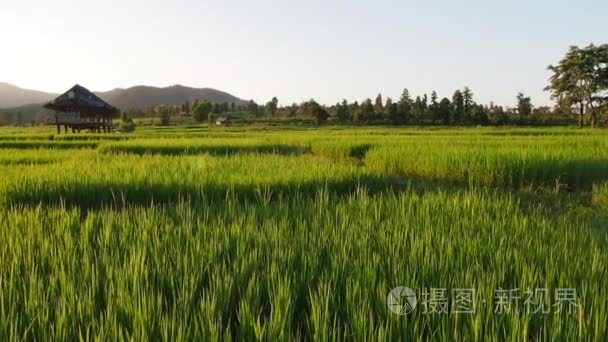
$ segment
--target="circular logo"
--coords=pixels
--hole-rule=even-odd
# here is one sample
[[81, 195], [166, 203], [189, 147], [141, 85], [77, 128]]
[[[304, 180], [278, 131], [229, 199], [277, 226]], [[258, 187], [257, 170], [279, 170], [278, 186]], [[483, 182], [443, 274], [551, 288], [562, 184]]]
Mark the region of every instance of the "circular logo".
[[399, 286], [392, 289], [389, 293], [387, 299], [387, 304], [390, 311], [396, 314], [401, 315], [405, 315], [413, 311], [417, 304], [417, 298], [415, 292], [411, 288], [403, 286]]

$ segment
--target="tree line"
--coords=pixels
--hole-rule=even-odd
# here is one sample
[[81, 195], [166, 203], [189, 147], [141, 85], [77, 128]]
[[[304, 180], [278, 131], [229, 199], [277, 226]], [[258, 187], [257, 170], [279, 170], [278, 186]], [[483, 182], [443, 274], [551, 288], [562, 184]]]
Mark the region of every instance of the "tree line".
[[521, 93], [517, 95], [517, 106], [512, 108], [494, 105], [481, 105], [474, 100], [473, 92], [468, 86], [460, 90], [456, 90], [450, 98], [445, 97], [440, 99], [435, 91], [412, 98], [408, 89], [404, 89], [399, 99], [395, 101], [378, 94], [373, 101], [370, 97], [362, 101], [349, 102], [344, 100], [331, 106], [323, 105], [312, 99], [299, 104], [295, 103], [285, 106], [279, 106], [277, 97], [263, 105], [251, 100], [244, 104], [213, 104], [204, 100], [172, 107], [160, 106], [144, 111], [136, 112], [132, 115], [143, 117], [159, 117], [161, 125], [168, 125], [171, 115], [190, 115], [198, 122], [205, 122], [220, 115], [245, 114], [254, 119], [292, 119], [309, 120], [318, 125], [330, 122], [351, 124], [431, 125], [534, 125], [567, 124], [574, 122], [572, 116], [559, 108], [552, 108], [545, 106], [534, 107], [530, 98]]
[[244, 104], [228, 103], [212, 103], [206, 100], [187, 101], [181, 105], [171, 106], [162, 105], [142, 110], [126, 110], [125, 117], [148, 117], [159, 118], [160, 125], [169, 125], [172, 116], [191, 116], [198, 122], [212, 121], [219, 116], [245, 115], [255, 120], [289, 119], [308, 120], [318, 125], [329, 123], [360, 124], [425, 125], [546, 125], [570, 124], [574, 122], [571, 113], [563, 110], [559, 107], [533, 106], [530, 98], [521, 93], [517, 94], [517, 105], [513, 107], [498, 106], [491, 103], [487, 105], [478, 104], [474, 99], [473, 91], [467, 86], [462, 89], [456, 90], [450, 98], [445, 97], [440, 99], [435, 91], [415, 97], [411, 96], [408, 89], [403, 90], [399, 99], [395, 101], [389, 97], [385, 98], [379, 93], [374, 100], [368, 98], [362, 101], [349, 102], [345, 100], [330, 106], [323, 105], [312, 99], [299, 104], [295, 103], [285, 106], [279, 106], [277, 97], [262, 105], [251, 100]]
[[231, 114], [246, 114], [255, 119], [273, 119], [286, 118], [310, 120], [319, 126], [328, 122], [358, 124], [429, 125], [457, 126], [496, 125], [565, 125], [577, 122], [579, 127], [583, 127], [587, 117], [591, 127], [596, 127], [605, 117], [608, 110], [608, 44], [596, 46], [592, 44], [583, 48], [573, 46], [557, 65], [547, 67], [553, 73], [546, 89], [557, 103], [554, 107], [542, 106], [534, 107], [531, 98], [522, 93], [516, 95], [516, 106], [512, 107], [497, 106], [492, 103], [485, 105], [475, 102], [474, 92], [468, 87], [456, 90], [450, 97], [439, 98], [437, 92], [412, 96], [407, 88], [402, 91], [399, 99], [385, 98], [379, 93], [374, 99], [368, 98], [362, 101], [349, 102], [345, 100], [330, 106], [321, 105], [313, 99], [297, 104], [279, 106], [279, 101], [276, 96], [263, 105], [251, 100], [246, 103], [211, 103], [205, 100], [195, 100], [192, 104], [188, 101], [178, 106], [159, 106], [130, 114], [129, 116], [149, 116], [160, 117], [160, 125], [168, 125], [172, 115], [191, 115], [198, 122], [212, 121], [217, 116]]

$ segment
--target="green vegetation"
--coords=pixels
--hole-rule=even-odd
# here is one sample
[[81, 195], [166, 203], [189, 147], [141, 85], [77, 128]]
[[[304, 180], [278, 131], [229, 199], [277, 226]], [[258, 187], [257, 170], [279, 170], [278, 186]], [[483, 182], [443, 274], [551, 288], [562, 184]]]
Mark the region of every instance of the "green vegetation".
[[[0, 255], [0, 336], [8, 340], [132, 339], [137, 340], [345, 340], [603, 340], [608, 334], [608, 273], [608, 134], [602, 130], [548, 129], [427, 129], [330, 127], [277, 129], [267, 126], [209, 128], [197, 127], [138, 127], [136, 134], [85, 134], [53, 136], [52, 130], [0, 128], [0, 235], [4, 237]], [[425, 313], [421, 301], [413, 312], [401, 317], [386, 307], [390, 289], [403, 285], [419, 290], [426, 288], [474, 288], [477, 307], [472, 314]], [[547, 288], [553, 305], [557, 288], [576, 288], [578, 306], [570, 313], [553, 308], [550, 314], [519, 312], [495, 313], [495, 290], [519, 288], [522, 306], [526, 289]], [[408, 95], [390, 107], [409, 106]], [[463, 109], [470, 95], [462, 91]]]
[[579, 128], [583, 126], [585, 114], [589, 114], [591, 127], [596, 127], [600, 115], [605, 112], [608, 105], [608, 44], [597, 46], [592, 44], [583, 48], [572, 46], [564, 58], [555, 66], [548, 67], [553, 74], [550, 80], [550, 84], [546, 89], [551, 91], [553, 98], [557, 100], [559, 105], [563, 108], [575, 109], [579, 117], [578, 124]]
[[212, 109], [212, 104], [206, 101], [204, 101], [199, 104], [198, 104], [194, 107], [192, 115], [195, 120], [200, 123], [207, 121], [209, 115]]

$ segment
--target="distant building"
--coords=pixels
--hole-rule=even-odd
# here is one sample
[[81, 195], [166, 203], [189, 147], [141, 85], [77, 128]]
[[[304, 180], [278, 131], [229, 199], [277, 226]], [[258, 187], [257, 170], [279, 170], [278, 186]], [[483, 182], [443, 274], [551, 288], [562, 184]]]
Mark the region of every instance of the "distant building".
[[66, 133], [70, 127], [73, 132], [79, 132], [83, 129], [87, 129], [93, 132], [111, 132], [113, 129], [113, 119], [118, 117], [119, 113], [118, 109], [110, 105], [85, 88], [79, 85], [75, 85], [74, 87], [52, 101], [44, 105], [43, 107], [55, 111], [55, 123], [57, 127], [57, 133], [60, 134], [60, 127], [63, 126]]

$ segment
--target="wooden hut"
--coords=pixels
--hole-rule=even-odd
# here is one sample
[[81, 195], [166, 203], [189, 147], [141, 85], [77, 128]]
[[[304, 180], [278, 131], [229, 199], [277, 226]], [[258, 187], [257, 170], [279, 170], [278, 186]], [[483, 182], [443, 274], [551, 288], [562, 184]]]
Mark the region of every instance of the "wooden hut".
[[118, 117], [119, 113], [118, 109], [110, 105], [85, 88], [77, 84], [65, 93], [61, 95], [54, 100], [44, 105], [44, 107], [55, 111], [55, 117], [58, 135], [61, 130], [61, 126], [64, 126], [64, 130], [66, 134], [69, 127], [73, 132], [79, 132], [85, 128], [92, 132], [111, 132], [113, 127], [112, 119]]

